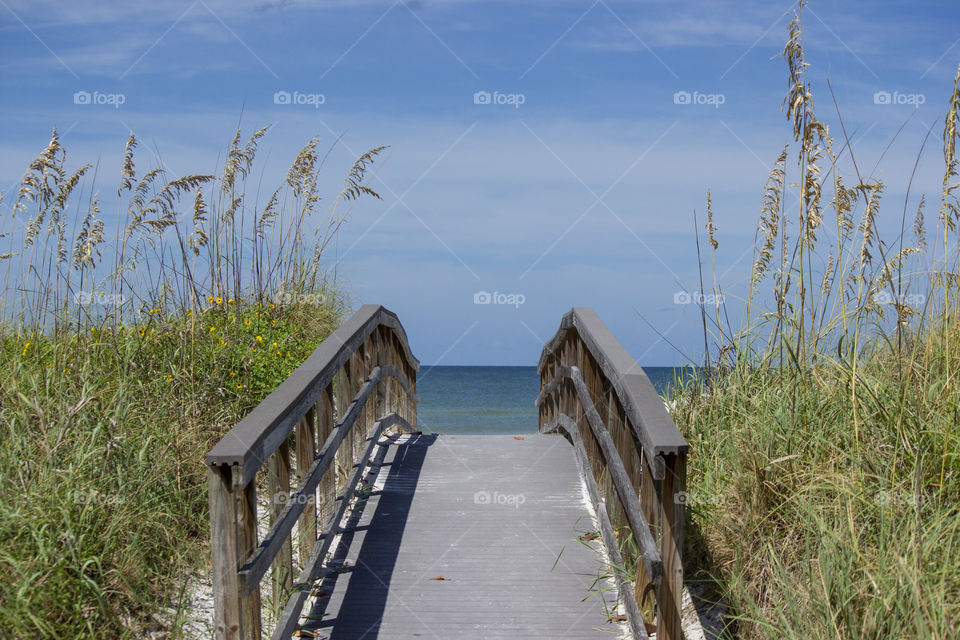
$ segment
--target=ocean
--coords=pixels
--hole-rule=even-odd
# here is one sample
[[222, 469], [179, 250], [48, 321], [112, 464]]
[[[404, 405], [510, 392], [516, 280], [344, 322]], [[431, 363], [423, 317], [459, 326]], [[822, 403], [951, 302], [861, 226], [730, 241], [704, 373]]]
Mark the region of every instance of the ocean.
[[[418, 374], [417, 391], [420, 401], [418, 408], [419, 428], [429, 432], [468, 434], [516, 434], [537, 432], [537, 411], [534, 402], [539, 392], [539, 378], [536, 367], [456, 366], [423, 366]], [[645, 372], [658, 392], [663, 396], [668, 393], [675, 375], [690, 375], [691, 369], [668, 367], [644, 367]]]

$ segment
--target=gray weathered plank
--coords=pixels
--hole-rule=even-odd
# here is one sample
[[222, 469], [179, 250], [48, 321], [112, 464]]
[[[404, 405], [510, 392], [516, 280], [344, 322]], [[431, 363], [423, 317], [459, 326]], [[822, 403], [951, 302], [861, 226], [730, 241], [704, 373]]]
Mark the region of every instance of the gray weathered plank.
[[590, 586], [604, 566], [597, 542], [581, 543], [577, 535], [595, 529], [571, 445], [561, 436], [535, 434], [518, 441], [510, 436], [402, 436], [389, 445], [372, 492], [362, 510], [344, 524], [344, 536], [333, 563], [343, 563], [344, 571], [332, 573], [323, 584], [331, 596], [320, 599], [311, 614], [316, 619], [304, 627], [316, 630], [320, 638], [505, 638], [528, 637], [608, 638], [625, 630], [623, 624], [608, 622], [606, 607], [614, 607], [615, 591], [591, 594]]
[[539, 400], [554, 390], [561, 379], [569, 379], [573, 381], [582, 408], [604, 457], [608, 474], [618, 494], [646, 567], [647, 574], [651, 582], [659, 584], [663, 568], [659, 552], [641, 508], [640, 500], [635, 492], [616, 447], [593, 403], [579, 369], [571, 366], [558, 366], [556, 376], [541, 392]]
[[[639, 609], [636, 599], [628, 596], [634, 591], [630, 587], [630, 581], [624, 570], [626, 566], [619, 549], [618, 542], [597, 485], [576, 423], [565, 414], [560, 414], [557, 419], [544, 427], [543, 433], [563, 432], [572, 444], [581, 476], [584, 480], [595, 512], [596, 512], [600, 531], [612, 566], [622, 568], [614, 574], [621, 594], [628, 595], [622, 601], [635, 640], [648, 640], [645, 622]], [[642, 559], [639, 565], [643, 566]]]
[[[637, 437], [654, 456], [687, 452], [689, 446], [671, 419], [657, 393], [643, 370], [591, 308], [575, 307], [563, 316], [558, 332], [544, 345], [537, 369], [542, 372], [550, 357], [560, 345], [567, 330], [576, 330], [581, 340], [595, 359], [614, 388], [623, 407], [636, 431]], [[659, 470], [655, 468], [655, 477], [662, 478]]]

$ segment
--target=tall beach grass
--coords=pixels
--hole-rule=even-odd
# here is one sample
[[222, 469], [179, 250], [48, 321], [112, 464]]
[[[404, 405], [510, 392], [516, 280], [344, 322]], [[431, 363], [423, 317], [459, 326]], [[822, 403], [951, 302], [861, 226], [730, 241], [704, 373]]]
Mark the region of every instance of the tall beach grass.
[[[902, 233], [896, 238], [881, 238], [878, 228], [885, 183], [864, 172], [871, 164], [856, 156], [835, 101], [832, 128], [815, 112], [804, 49], [800, 2], [783, 53], [788, 68], [788, 92], [783, 103], [794, 137], [777, 156], [763, 192], [743, 323], [734, 328], [719, 307], [704, 310], [704, 331], [715, 342], [711, 379], [675, 391], [673, 417], [691, 444], [687, 575], [706, 584], [730, 607], [728, 634], [743, 638], [954, 638], [960, 635], [960, 339], [958, 248], [957, 124], [960, 119], [960, 68], [946, 99], [942, 143], [944, 171], [934, 222], [928, 224], [926, 196], [909, 213], [905, 204], [896, 214]], [[718, 248], [708, 199], [710, 252]], [[853, 175], [840, 172], [845, 153]], [[797, 204], [787, 207], [791, 188]]]
[[172, 608], [164, 623], [179, 637], [178, 618], [192, 574], [208, 565], [204, 455], [214, 442], [289, 374], [339, 323], [349, 301], [324, 269], [328, 250], [354, 201], [363, 196], [380, 197], [364, 182], [369, 168], [383, 148], [371, 149], [350, 167], [342, 190], [330, 202], [322, 201], [317, 182], [325, 159], [314, 138], [297, 154], [281, 185], [263, 201], [246, 186], [265, 127], [244, 141], [238, 129], [218, 176], [202, 174], [173, 178], [160, 167], [140, 173], [135, 163], [137, 139], [131, 134], [123, 156], [115, 215], [106, 215], [88, 165], [70, 170], [57, 131], [24, 176], [4, 225], [7, 248], [0, 263], [4, 273], [0, 335], [0, 637], [134, 638], [156, 622], [155, 613]]

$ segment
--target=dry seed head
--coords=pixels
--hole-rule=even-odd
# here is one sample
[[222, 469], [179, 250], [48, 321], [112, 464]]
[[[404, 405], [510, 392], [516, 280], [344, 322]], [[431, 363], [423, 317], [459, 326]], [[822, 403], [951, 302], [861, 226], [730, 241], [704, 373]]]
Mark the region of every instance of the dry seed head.
[[707, 194], [707, 223], [706, 228], [708, 231], [709, 242], [715, 251], [718, 247], [718, 243], [715, 238], [716, 229], [713, 224], [713, 220], [712, 203], [710, 191], [708, 189]]
[[255, 236], [260, 239], [265, 238], [266, 230], [272, 226], [277, 214], [278, 200], [280, 189], [279, 187], [273, 193], [262, 213], [260, 217], [255, 224]]
[[80, 272], [85, 265], [95, 266], [95, 261], [101, 256], [98, 246], [103, 240], [103, 222], [97, 218], [100, 212], [98, 199], [95, 195], [84, 219], [75, 241], [73, 254], [74, 268]]
[[951, 182], [951, 179], [958, 176], [958, 164], [956, 154], [956, 143], [960, 135], [958, 131], [958, 121], [960, 121], [960, 64], [954, 82], [954, 89], [950, 99], [950, 107], [945, 118], [943, 141], [943, 153], [946, 167], [943, 182], [939, 218], [947, 230], [954, 231], [960, 218], [960, 204], [957, 197], [954, 193], [960, 186], [960, 182]]
[[799, 0], [793, 18], [789, 24], [789, 38], [781, 54], [786, 58], [789, 72], [788, 91], [784, 99], [783, 106], [787, 107], [787, 119], [793, 123], [795, 141], [799, 141], [803, 132], [805, 120], [816, 120], [812, 116], [813, 103], [812, 94], [809, 86], [805, 79], [805, 70], [808, 65], [804, 58], [803, 35], [801, 17], [801, 13], [805, 4], [803, 0]]
[[758, 223], [758, 228], [765, 238], [763, 244], [753, 266], [750, 287], [753, 292], [768, 269], [778, 236], [781, 205], [785, 179], [784, 165], [787, 155], [788, 146], [785, 145], [778, 157], [768, 177], [764, 190], [761, 212]]
[[916, 211], [913, 227], [917, 248], [921, 251], [925, 251], [927, 247], [926, 230], [924, 223], [924, 215], [923, 210], [925, 206], [925, 195], [922, 195]]
[[830, 203], [836, 213], [839, 236], [838, 243], [842, 245], [844, 240], [848, 239], [854, 228], [854, 223], [851, 214], [858, 192], [854, 189], [849, 189], [845, 187], [839, 172], [834, 170], [834, 195]]
[[123, 191], [129, 191], [132, 187], [135, 176], [135, 169], [133, 157], [134, 150], [137, 145], [137, 141], [132, 131], [126, 143], [121, 170], [121, 182], [117, 193], [119, 198]]
[[188, 239], [188, 243], [195, 256], [199, 255], [200, 249], [207, 245], [208, 237], [202, 225], [206, 220], [207, 209], [200, 189], [197, 188], [194, 201], [194, 211], [192, 220], [193, 224], [193, 230]]
[[833, 253], [829, 253], [828, 260], [824, 274], [820, 293], [821, 297], [825, 297], [829, 291], [831, 279], [834, 275], [835, 263], [835, 257]]
[[354, 200], [362, 194], [370, 195], [378, 199], [382, 199], [380, 195], [370, 188], [362, 183], [369, 165], [374, 162], [374, 158], [387, 148], [386, 146], [379, 146], [368, 151], [359, 157], [351, 168], [345, 181], [346, 185], [340, 195], [346, 200]]
[[872, 260], [870, 249], [873, 245], [873, 236], [875, 232], [875, 221], [879, 211], [879, 204], [884, 188], [882, 182], [867, 184], [860, 184], [856, 188], [866, 194], [866, 202], [860, 225], [860, 231], [862, 235], [859, 257], [861, 271], [868, 261]]
[[224, 194], [232, 193], [238, 176], [242, 179], [249, 175], [256, 152], [258, 140], [264, 136], [270, 125], [267, 125], [255, 132], [248, 140], [242, 149], [239, 145], [242, 130], [238, 127], [227, 156], [221, 181], [221, 189]]

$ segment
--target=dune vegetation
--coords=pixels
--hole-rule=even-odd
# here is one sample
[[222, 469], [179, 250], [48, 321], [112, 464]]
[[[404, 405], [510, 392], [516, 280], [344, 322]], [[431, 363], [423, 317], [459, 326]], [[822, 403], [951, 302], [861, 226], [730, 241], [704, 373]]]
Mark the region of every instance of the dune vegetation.
[[27, 171], [14, 198], [7, 252], [2, 256], [4, 305], [0, 332], [0, 577], [0, 637], [137, 638], [156, 612], [172, 609], [173, 637], [179, 637], [178, 619], [192, 576], [209, 565], [206, 480], [203, 456], [215, 441], [284, 379], [340, 322], [348, 303], [325, 267], [326, 254], [354, 200], [379, 196], [365, 184], [365, 174], [383, 147], [366, 152], [350, 167], [342, 190], [329, 203], [321, 199], [317, 183], [325, 158], [311, 139], [296, 156], [281, 185], [264, 201], [246, 189], [264, 127], [244, 142], [238, 129], [218, 176], [201, 174], [172, 178], [160, 167], [140, 174], [135, 165], [137, 139], [131, 134], [123, 154], [115, 215], [105, 215], [87, 165], [69, 170], [57, 132]]
[[[742, 325], [732, 328], [720, 304], [704, 310], [704, 340], [714, 346], [706, 381], [678, 387], [672, 400], [674, 419], [692, 445], [689, 470], [687, 575], [729, 606], [728, 635], [743, 638], [954, 638], [960, 636], [960, 285], [957, 260], [959, 211], [957, 146], [960, 115], [960, 68], [951, 91], [945, 89], [942, 147], [944, 170], [934, 221], [928, 222], [926, 195], [912, 205], [891, 203], [901, 234], [883, 239], [878, 229], [885, 183], [864, 171], [874, 164], [856, 157], [834, 99], [832, 127], [815, 114], [799, 9], [783, 52], [789, 75], [784, 107], [794, 136], [777, 157], [762, 195], [753, 262]], [[719, 240], [708, 195], [709, 252], [717, 252]]]

